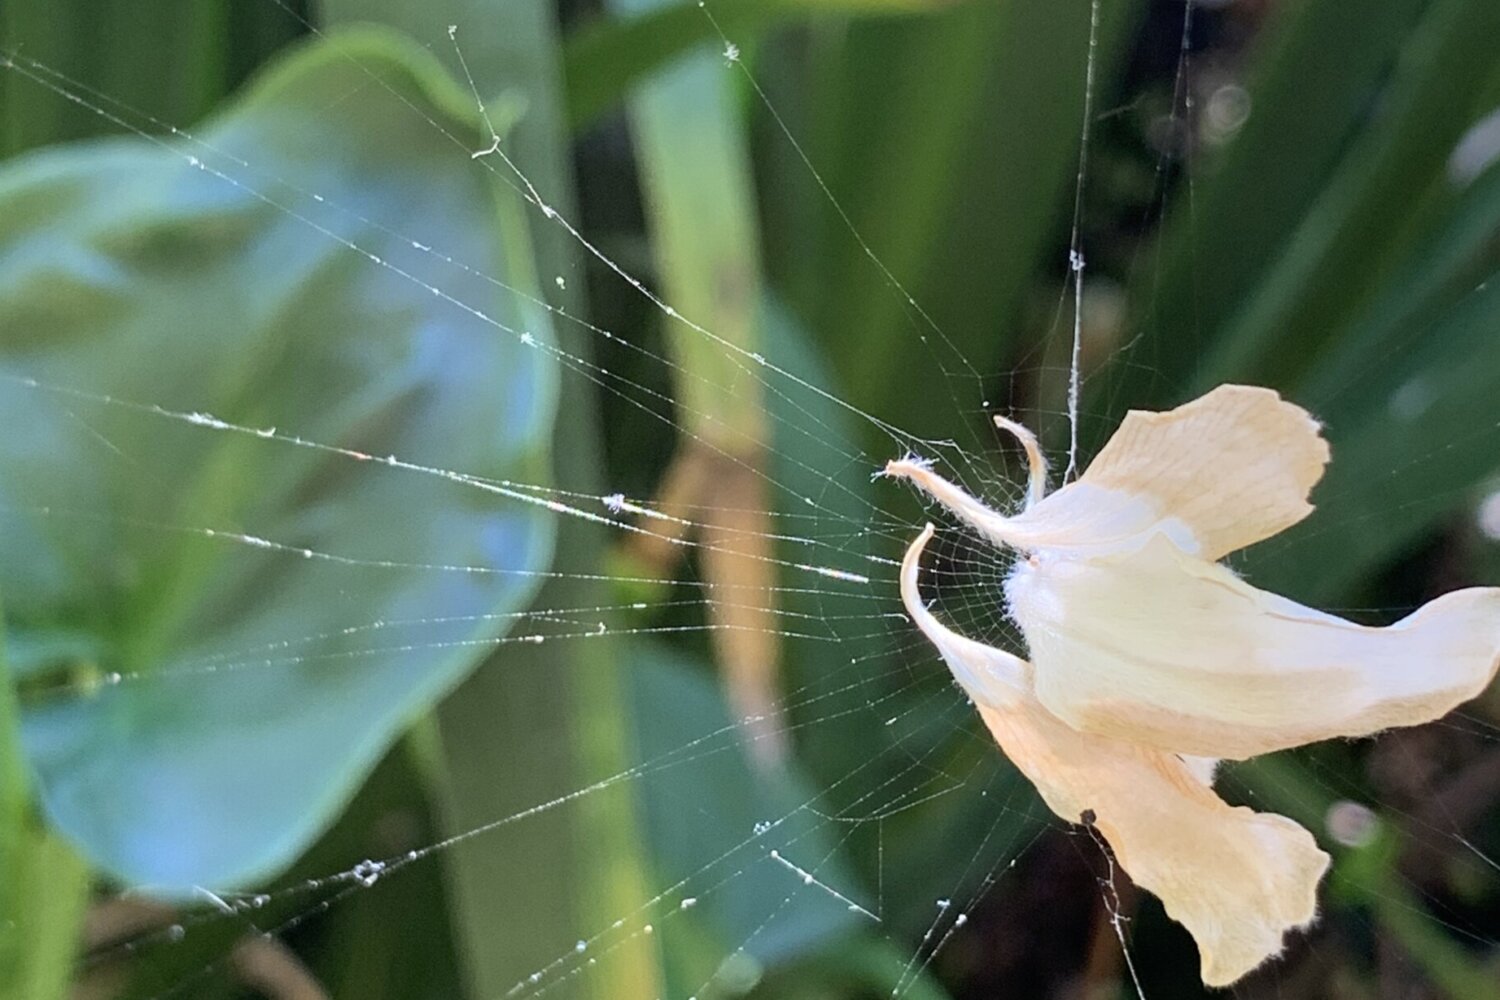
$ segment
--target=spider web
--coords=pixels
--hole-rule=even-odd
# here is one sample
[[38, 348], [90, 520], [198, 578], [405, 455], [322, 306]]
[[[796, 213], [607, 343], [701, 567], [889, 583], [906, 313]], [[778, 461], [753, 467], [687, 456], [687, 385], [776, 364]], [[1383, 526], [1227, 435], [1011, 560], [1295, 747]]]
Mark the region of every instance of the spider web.
[[[737, 837], [707, 836], [695, 863], [580, 940], [558, 942], [550, 960], [517, 969], [507, 997], [567, 996], [583, 978], [622, 975], [632, 947], [651, 936], [688, 940], [700, 913], [753, 901], [747, 930], [685, 997], [746, 993], [811, 921], [872, 934], [903, 958], [888, 995], [916, 997], [950, 954], [960, 965], [977, 921], [1014, 919], [1014, 908], [995, 887], [1026, 865], [1039, 840], [1080, 856], [1126, 979], [1142, 998], [1158, 988], [1138, 975], [1130, 920], [1140, 904], [1092, 829], [1063, 825], [1036, 803], [979, 733], [968, 705], [902, 612], [893, 572], [902, 551], [927, 517], [942, 522], [923, 581], [938, 613], [963, 634], [1014, 650], [1022, 647], [998, 600], [1009, 557], [889, 484], [863, 485], [888, 459], [911, 453], [941, 462], [945, 473], [998, 508], [1020, 504], [1019, 466], [982, 427], [995, 377], [971, 364], [862, 237], [740, 57], [734, 39], [722, 33], [726, 71], [745, 79], [848, 230], [850, 254], [865, 257], [911, 308], [911, 335], [928, 345], [932, 379], [951, 402], [955, 440], [932, 440], [907, 432], [771, 352], [748, 352], [674, 308], [532, 184], [499, 140], [476, 151], [455, 140], [454, 154], [516, 189], [533, 209], [535, 225], [557, 227], [593, 264], [591, 274], [623, 283], [663, 320], [712, 344], [758, 392], [781, 401], [764, 445], [778, 461], [762, 477], [778, 503], [767, 511], [778, 642], [825, 648], [828, 668], [816, 682], [792, 682], [778, 695], [776, 733], [789, 738], [872, 718], [892, 736], [867, 760], [820, 787], [796, 787]], [[569, 384], [591, 386], [614, 411], [634, 411], [679, 435], [690, 435], [693, 416], [671, 386], [702, 378], [653, 341], [596, 325], [415, 240], [410, 246], [453, 278], [431, 280], [340, 236], [339, 218], [373, 221], [286, 177], [274, 185], [247, 163], [14, 52], [5, 64], [15, 74], [152, 142], [165, 131], [192, 165], [307, 226], [310, 237], [338, 242], [365, 267], [387, 270], [547, 358]], [[710, 770], [767, 733], [758, 719], [730, 719], [723, 725], [668, 739], [637, 763], [448, 836], [432, 837], [388, 855], [339, 861], [313, 877], [237, 895], [199, 889], [199, 905], [173, 909], [168, 921], [109, 942], [91, 955], [90, 963], [135, 962], [204, 938], [220, 942], [206, 963], [198, 953], [156, 988], [155, 996], [195, 996], [230, 971], [244, 930], [294, 942], [325, 918], [470, 844], [621, 790], [649, 797], [660, 778]], [[474, 616], [350, 621], [338, 634], [347, 647], [334, 654], [310, 652], [329, 635], [293, 635], [145, 673], [108, 673], [104, 685], [171, 684], [175, 676], [209, 676], [292, 664], [313, 667], [327, 655], [357, 661], [610, 639], [697, 638], [714, 631], [713, 603], [733, 600], [692, 566], [669, 576], [607, 571], [611, 592], [645, 597], [506, 613], [500, 638], [471, 639]], [[698, 559], [716, 547], [696, 533], [716, 510], [701, 505], [669, 514], [632, 490], [584, 491], [563, 483], [500, 481], [404, 455], [375, 456], [306, 436], [295, 426], [244, 425], [160, 399], [111, 397], [90, 388], [7, 371], [0, 376], [34, 394], [38, 406], [63, 408], [87, 434], [94, 412], [125, 411], [172, 434], [233, 436], [278, 455], [307, 451], [432, 482], [435, 503], [449, 491], [482, 494], [488, 502], [549, 510], [565, 533], [576, 523], [605, 526], [619, 538], [668, 538]], [[1090, 133], [1111, 110], [1095, 107], [1095, 0], [1073, 217], [1051, 333], [999, 378], [1017, 398], [1038, 385], [1040, 429], [1049, 441], [1066, 431], [1068, 476], [1077, 463], [1090, 298], [1108, 305], [1108, 284], [1087, 276], [1086, 220]], [[119, 522], [110, 523], [323, 564], [333, 576], [401, 569], [462, 576], [501, 573], [488, 565], [427, 562], [307, 548], [289, 540], [203, 521]], [[935, 817], [960, 800], [987, 817], [960, 866], [914, 887], [887, 884], [887, 831]], [[1436, 774], [1379, 803], [1419, 846], [1446, 855], [1456, 842], [1487, 885], [1500, 878], [1500, 864], [1464, 834], [1463, 804], [1432, 792]], [[607, 352], [586, 357], [499, 322], [448, 289], [462, 277], [491, 283], [594, 337]], [[1492, 951], [1497, 941], [1420, 872], [1397, 871], [1384, 899], [1422, 902], [1413, 921]], [[1341, 843], [1366, 843], [1379, 823], [1336, 750], [1311, 759], [1314, 778], [1341, 804], [1327, 831]], [[1168, 127], [1175, 130], [1191, 115], [1193, 7], [1186, 5]], [[1440, 724], [1476, 755], [1493, 755], [1497, 729], [1462, 711]], [[1113, 346], [1090, 370], [1138, 363], [1149, 342]], [[1382, 738], [1379, 754], [1398, 762], [1416, 753], [1407, 733]], [[851, 421], [887, 446], [882, 454], [841, 432], [826, 413]], [[34, 511], [37, 516], [83, 522], [102, 518], [81, 502], [77, 509]], [[1232, 772], [1223, 786], [1249, 801], [1276, 781], [1241, 784]], [[616, 356], [649, 375], [621, 375]], [[1166, 189], [1169, 155], [1163, 151], [1157, 180]], [[865, 856], [862, 879], [844, 858]]]

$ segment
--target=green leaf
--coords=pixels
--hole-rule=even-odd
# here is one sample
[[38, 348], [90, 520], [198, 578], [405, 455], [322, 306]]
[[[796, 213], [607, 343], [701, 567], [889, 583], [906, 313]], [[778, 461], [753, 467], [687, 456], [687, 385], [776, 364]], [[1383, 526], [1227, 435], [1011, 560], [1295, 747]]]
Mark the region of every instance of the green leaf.
[[[885, 270], [872, 263], [808, 176], [807, 168], [779, 135], [767, 147], [777, 159], [762, 186], [783, 193], [768, 206], [767, 238], [781, 267], [772, 271], [789, 300], [821, 339], [851, 398], [881, 418], [921, 436], [954, 437], [954, 410], [971, 410], [983, 390], [976, 372], [988, 375], [1032, 346], [1016, 337], [1020, 318], [1058, 235], [1066, 233], [1078, 163], [1090, 27], [1088, 3], [1015, 2], [966, 4], [914, 22], [860, 22], [847, 31], [813, 36], [821, 63], [834, 69], [784, 97], [807, 116], [792, 124], [821, 175]], [[1095, 72], [1095, 109], [1105, 107], [1142, 4], [1129, 0], [1102, 4]], [[925, 310], [940, 335], [891, 284], [886, 269]], [[912, 391], [916, 377], [928, 388]]]
[[1193, 164], [1193, 186], [1176, 202], [1150, 266], [1140, 267], [1132, 290], [1133, 327], [1146, 331], [1145, 345], [1135, 358], [1143, 363], [1120, 372], [1121, 390], [1108, 394], [1113, 408], [1180, 401], [1182, 382], [1199, 375], [1204, 350], [1243, 301], [1253, 293], [1321, 192], [1378, 97], [1401, 47], [1427, 5], [1425, 0], [1396, 0], [1371, 6], [1355, 19], [1337, 5], [1312, 3], [1280, 6], [1259, 41], [1248, 87], [1253, 111], [1226, 148]]
[[[775, 435], [770, 474], [778, 484], [777, 508], [800, 541], [788, 540], [779, 554], [788, 561], [808, 561], [870, 575], [871, 584], [794, 585], [782, 594], [783, 608], [809, 631], [824, 631], [830, 641], [789, 641], [785, 651], [786, 711], [797, 738], [798, 759], [823, 790], [820, 811], [867, 820], [856, 825], [844, 851], [857, 862], [865, 888], [884, 885], [884, 925], [920, 937], [932, 923], [932, 900], [972, 892], [981, 878], [1015, 856], [1049, 815], [1042, 805], [1027, 810], [1016, 803], [1035, 801], [1032, 789], [985, 735], [976, 714], [930, 646], [912, 639], [886, 566], [910, 538], [897, 519], [876, 504], [890, 501], [895, 491], [873, 485], [869, 472], [877, 460], [857, 450], [858, 425], [853, 415], [827, 398], [787, 383], [766, 398]], [[769, 295], [764, 301], [761, 329], [767, 356], [810, 385], [834, 389], [839, 382], [808, 333], [785, 306]]]
[[569, 124], [577, 131], [589, 126], [616, 104], [638, 80], [686, 50], [705, 43], [714, 48], [721, 48], [720, 32], [742, 47], [779, 24], [812, 17], [908, 14], [947, 7], [955, 0], [715, 0], [703, 6], [714, 16], [712, 21], [696, 1], [653, 5], [654, 10], [621, 20], [598, 19], [571, 34], [565, 42], [564, 56]]
[[822, 1000], [829, 997], [899, 996], [907, 1000], [948, 1000], [949, 994], [937, 980], [929, 962], [915, 962], [905, 943], [888, 938], [862, 935], [852, 937], [768, 978], [764, 991], [755, 995], [780, 1000]]
[[1253, 575], [1258, 586], [1295, 592], [1300, 599], [1326, 602], [1366, 581], [1374, 571], [1428, 531], [1450, 510], [1468, 505], [1474, 488], [1500, 469], [1500, 436], [1494, 422], [1494, 401], [1500, 397], [1500, 280], [1491, 278], [1414, 333], [1399, 366], [1374, 363], [1346, 369], [1340, 393], [1312, 403], [1327, 426], [1334, 459], [1315, 495], [1321, 509], [1296, 527], [1253, 550], [1252, 558], [1266, 564]]
[[[573, 954], [575, 941], [592, 937], [644, 903], [646, 879], [633, 787], [627, 782], [582, 797], [571, 794], [628, 767], [628, 700], [624, 691], [624, 659], [612, 635], [514, 649], [475, 673], [438, 708], [429, 757], [441, 822], [447, 835], [466, 837], [444, 853], [458, 948], [468, 989], [476, 997], [501, 997], [521, 978]], [[562, 218], [575, 219], [561, 101], [554, 8], [549, 0], [452, 0], [416, 5], [400, 0], [327, 0], [329, 17], [376, 19], [402, 30], [459, 69], [455, 40], [482, 99], [492, 107], [500, 94], [525, 110], [505, 140], [506, 153]], [[595, 607], [610, 603], [599, 563], [609, 541], [601, 526], [573, 518], [559, 534], [551, 577], [535, 596], [534, 610]], [[553, 440], [557, 481], [570, 490], [603, 494], [593, 382], [576, 373], [563, 386], [567, 417], [556, 422]], [[547, 298], [573, 317], [584, 316], [581, 254], [571, 235], [530, 206], [513, 201], [500, 220], [504, 232], [537, 224], [530, 237], [538, 272], [547, 279]], [[599, 958], [598, 974], [569, 977], [566, 996], [648, 1000], [660, 994], [655, 940], [638, 934]], [[555, 330], [559, 348], [571, 359], [589, 359], [595, 354], [594, 333], [579, 323], [564, 323]], [[526, 817], [487, 837], [467, 836], [479, 828], [520, 812]], [[505, 164], [489, 160], [500, 179], [515, 182]], [[567, 798], [567, 806], [531, 811], [541, 803]], [[518, 285], [535, 295], [534, 276]], [[553, 276], [565, 279], [563, 288], [551, 288]]]
[[1227, 377], [1265, 384], [1281, 384], [1302, 371], [1336, 335], [1347, 316], [1380, 290], [1401, 261], [1391, 250], [1401, 250], [1405, 226], [1424, 215], [1422, 194], [1435, 186], [1450, 187], [1444, 175], [1450, 153], [1482, 109], [1471, 98], [1498, 76], [1492, 40], [1500, 34], [1500, 7], [1489, 0], [1444, 0], [1434, 4], [1407, 39], [1372, 123], [1352, 143], [1324, 188], [1219, 335], [1208, 357], [1201, 359], [1198, 389], [1205, 390]]
[[[8, 3], [0, 7], [0, 45], [26, 66], [35, 61], [128, 107], [174, 124], [185, 124], [205, 114], [225, 89], [225, 47], [222, 43], [231, 9], [223, 0], [176, 0], [124, 7], [102, 6], [82, 0], [59, 0], [51, 3]], [[60, 98], [45, 98], [36, 84], [12, 73], [0, 74], [0, 148], [6, 155], [53, 142], [87, 137], [118, 128], [83, 105]], [[147, 53], [170, 52], [149, 74], [140, 72], [140, 61]]]
[[719, 970], [726, 956], [739, 950], [748, 961], [742, 975], [790, 961], [872, 921], [772, 857], [773, 850], [856, 902], [874, 908], [840, 850], [849, 828], [826, 818], [816, 795], [794, 764], [772, 773], [751, 766], [741, 729], [734, 726], [712, 666], [675, 653], [663, 645], [643, 643], [633, 647], [630, 687], [639, 758], [642, 810], [659, 891], [681, 884], [669, 905], [682, 895], [698, 899], [690, 914], [668, 913], [656, 929], [669, 962], [669, 995], [689, 995]]
[[[308, 47], [284, 61], [192, 143], [114, 141], [43, 153], [15, 163], [0, 182], [0, 422], [29, 429], [0, 443], [0, 584], [12, 595], [6, 624], [38, 649], [49, 634], [93, 637], [100, 661], [52, 663], [53, 691], [33, 670], [24, 730], [48, 816], [97, 864], [129, 881], [166, 887], [239, 885], [284, 866], [338, 811], [396, 733], [461, 678], [532, 590], [529, 575], [549, 558], [551, 529], [546, 513], [446, 479], [210, 426], [213, 418], [377, 456], [392, 454], [472, 475], [542, 481], [554, 391], [551, 369], [516, 334], [548, 337], [546, 317], [491, 282], [529, 273], [525, 242], [501, 243], [483, 221], [512, 193], [491, 184], [443, 131], [480, 142], [470, 104], [425, 52], [390, 35], [365, 31]], [[166, 420], [154, 408], [214, 416]], [[438, 245], [461, 269], [422, 251]]]
[[[662, 295], [683, 316], [714, 333], [713, 340], [675, 320], [665, 330], [676, 368], [672, 388], [688, 436], [757, 462], [765, 441], [761, 386], [746, 371], [745, 356], [759, 352], [757, 317], [761, 297], [760, 248], [748, 145], [728, 66], [720, 56], [701, 50], [678, 60], [635, 88], [627, 102]], [[653, 0], [617, 0], [611, 8], [628, 11], [661, 6]], [[697, 502], [717, 502], [711, 497], [698, 497]]]

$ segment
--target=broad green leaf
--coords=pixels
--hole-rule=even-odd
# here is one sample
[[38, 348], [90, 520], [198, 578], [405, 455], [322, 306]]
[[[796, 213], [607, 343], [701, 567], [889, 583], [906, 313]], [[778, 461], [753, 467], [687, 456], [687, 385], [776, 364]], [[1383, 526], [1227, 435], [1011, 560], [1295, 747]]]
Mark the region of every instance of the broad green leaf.
[[[874, 922], [771, 856], [774, 851], [854, 901], [875, 908], [841, 853], [850, 828], [827, 818], [822, 801], [794, 764], [774, 772], [752, 766], [741, 728], [734, 725], [712, 667], [656, 644], [633, 646], [630, 686], [640, 767], [640, 794], [658, 891], [681, 885], [669, 896], [656, 930], [668, 960], [670, 995], [691, 995], [720, 969], [726, 955], [738, 952], [746, 961], [737, 974], [747, 976], [802, 956], [865, 923], [874, 929]], [[683, 896], [698, 900], [690, 913], [669, 912]]]
[[[40, 650], [49, 634], [90, 637], [98, 662], [31, 664], [24, 733], [48, 816], [97, 864], [125, 880], [164, 888], [241, 884], [283, 866], [334, 816], [395, 734], [460, 679], [525, 599], [550, 550], [551, 520], [533, 507], [448, 480], [272, 439], [276, 434], [496, 479], [543, 480], [554, 390], [551, 369], [518, 334], [546, 343], [547, 318], [490, 281], [527, 281], [526, 234], [484, 225], [513, 194], [491, 184], [447, 133], [480, 141], [469, 103], [426, 54], [394, 36], [366, 31], [307, 47], [285, 60], [199, 135], [200, 142], [112, 141], [44, 152], [14, 163], [0, 182], [0, 421], [28, 431], [0, 440], [0, 582], [11, 595], [6, 626]], [[214, 430], [212, 419], [264, 430], [264, 434]], [[214, 415], [168, 420], [154, 409]], [[438, 246], [458, 267], [424, 251]]]
[[[628, 767], [628, 700], [624, 684], [625, 660], [613, 636], [605, 635], [509, 650], [468, 679], [436, 712], [430, 767], [442, 828], [457, 836], [575, 792]], [[444, 853], [456, 940], [469, 992], [480, 998], [503, 996], [521, 978], [546, 967], [644, 902], [646, 881], [633, 786], [624, 783], [532, 814], [486, 836], [470, 836]], [[461, 72], [455, 41], [482, 101], [493, 109], [503, 95], [523, 111], [504, 141], [506, 153], [544, 200], [564, 218], [576, 220], [562, 113], [555, 12], [548, 0], [449, 0], [417, 5], [398, 0], [327, 0], [323, 8], [334, 20], [372, 19], [401, 29]], [[562, 488], [598, 495], [605, 494], [593, 382], [575, 370], [560, 387], [567, 409], [554, 430], [555, 476]], [[601, 606], [611, 601], [599, 574], [608, 536], [599, 526], [574, 519], [560, 530], [551, 578], [535, 595], [535, 610]], [[639, 934], [609, 951], [588, 974], [574, 975], [556, 989], [564, 996], [651, 1000], [661, 993], [655, 940]], [[584, 316], [582, 253], [567, 231], [533, 207], [512, 203], [534, 225], [531, 240], [548, 299], [574, 317]], [[595, 333], [570, 321], [556, 328], [558, 346], [572, 360], [595, 356]], [[505, 181], [517, 182], [499, 158], [480, 160]]]

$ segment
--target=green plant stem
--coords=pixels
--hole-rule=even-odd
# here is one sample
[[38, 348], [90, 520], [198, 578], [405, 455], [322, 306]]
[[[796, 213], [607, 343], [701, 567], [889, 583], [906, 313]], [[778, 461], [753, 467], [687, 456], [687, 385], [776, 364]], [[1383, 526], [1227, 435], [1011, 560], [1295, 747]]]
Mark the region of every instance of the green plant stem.
[[78, 932], [87, 900], [88, 874], [83, 862], [59, 838], [36, 825], [30, 803], [29, 780], [22, 752], [17, 701], [4, 655], [3, 636], [0, 632], [0, 997], [51, 1000], [67, 996], [74, 962]]

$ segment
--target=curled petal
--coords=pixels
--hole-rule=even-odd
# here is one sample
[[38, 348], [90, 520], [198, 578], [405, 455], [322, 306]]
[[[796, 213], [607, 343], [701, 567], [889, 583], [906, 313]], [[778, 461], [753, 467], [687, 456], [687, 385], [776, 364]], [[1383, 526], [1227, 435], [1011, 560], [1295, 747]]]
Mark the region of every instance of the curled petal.
[[1182, 551], [1211, 560], [1278, 532], [1304, 518], [1313, 509], [1306, 499], [1328, 460], [1329, 450], [1316, 422], [1302, 409], [1264, 388], [1225, 385], [1168, 412], [1131, 411], [1083, 476], [1042, 499], [1032, 489], [1033, 504], [1012, 518], [992, 510], [924, 464], [908, 460], [888, 464], [887, 473], [909, 479], [997, 544], [1028, 550], [1051, 548], [1082, 555], [1135, 548], [1154, 535], [1167, 535]]
[[921, 600], [917, 585], [920, 556], [933, 531], [930, 524], [908, 549], [901, 570], [901, 593], [909, 614], [938, 649], [955, 676], [969, 692], [1000, 748], [1035, 786], [1049, 807], [1062, 818], [1077, 822], [1086, 815], [1109, 843], [1120, 865], [1139, 885], [1158, 896], [1169, 914], [1189, 929], [1200, 947], [1202, 980], [1211, 985], [1230, 984], [1281, 950], [1284, 932], [1308, 924], [1316, 913], [1316, 887], [1329, 861], [1308, 832], [1286, 818], [1227, 805], [1211, 789], [1213, 763], [1075, 731], [1049, 713], [1029, 690], [1030, 665], [1015, 656], [954, 633], [937, 621]]
[[1014, 655], [954, 633], [937, 621], [919, 597], [918, 578], [921, 554], [934, 532], [934, 526], [929, 523], [908, 548], [902, 562], [900, 584], [903, 601], [912, 620], [936, 647], [955, 678], [975, 702], [998, 707], [1009, 704], [1030, 689], [1030, 665]]
[[1388, 628], [1361, 626], [1250, 586], [1224, 567], [1184, 554], [1159, 537], [1138, 550], [1081, 560], [1045, 552], [1019, 563], [1005, 584], [1009, 610], [1025, 635], [1035, 669], [1036, 694], [1052, 712], [1076, 729], [1188, 754], [1236, 759], [1334, 737], [1353, 737], [1434, 720], [1483, 691], [1500, 666], [1500, 588], [1477, 588], [1445, 594]]
[[1087, 813], [1133, 881], [1160, 898], [1167, 913], [1190, 931], [1199, 947], [1202, 980], [1213, 987], [1231, 984], [1282, 949], [1284, 932], [1309, 924], [1316, 915], [1316, 888], [1330, 860], [1305, 829], [1285, 817], [1227, 805], [1176, 755], [1074, 731], [1033, 700], [998, 709], [980, 703], [981, 716], [1006, 755], [1034, 784], [1052, 811], [1075, 822]]

